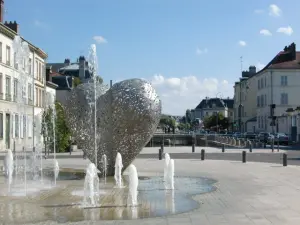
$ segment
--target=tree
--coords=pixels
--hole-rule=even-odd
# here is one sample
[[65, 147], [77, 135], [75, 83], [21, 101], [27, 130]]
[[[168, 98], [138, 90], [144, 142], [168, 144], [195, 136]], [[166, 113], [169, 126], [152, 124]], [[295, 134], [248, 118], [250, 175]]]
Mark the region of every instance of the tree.
[[217, 113], [219, 114], [214, 114], [211, 116], [209, 116], [205, 117], [203, 122], [205, 127], [206, 128], [210, 128], [217, 127], [217, 126], [222, 129], [228, 129], [229, 123], [229, 119], [225, 117], [224, 117], [222, 113]]
[[77, 77], [74, 77], [73, 82], [73, 86], [76, 87], [83, 82]]
[[51, 143], [50, 144], [49, 148], [54, 149], [54, 139], [53, 120], [55, 124], [55, 140], [56, 152], [65, 152], [70, 143], [69, 143], [71, 135], [70, 129], [67, 125], [66, 121], [65, 114], [63, 107], [60, 102], [55, 102], [55, 108], [56, 114], [54, 121], [53, 119], [54, 114], [53, 113], [53, 109], [49, 107], [49, 108], [44, 111], [43, 116], [42, 134], [44, 137], [44, 141], [46, 141], [46, 137], [48, 137], [48, 143]]
[[186, 120], [186, 124], [187, 123], [191, 124], [192, 120], [192, 117], [191, 110], [187, 109], [186, 112], [185, 116]]

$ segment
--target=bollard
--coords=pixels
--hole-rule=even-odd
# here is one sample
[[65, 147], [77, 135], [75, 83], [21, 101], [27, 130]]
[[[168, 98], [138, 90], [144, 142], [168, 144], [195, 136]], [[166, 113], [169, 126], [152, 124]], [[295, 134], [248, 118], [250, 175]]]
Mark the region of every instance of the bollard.
[[162, 149], [159, 149], [159, 160], [163, 160], [162, 159], [163, 152]]
[[272, 141], [271, 146], [272, 152], [274, 152], [274, 141]]
[[192, 151], [194, 154], [195, 150], [195, 144], [192, 144]]
[[225, 150], [225, 144], [223, 144], [222, 147], [222, 151], [224, 154]]
[[201, 160], [204, 160], [205, 158], [205, 150], [203, 148], [201, 151]]
[[249, 152], [252, 152], [252, 143], [250, 141], [249, 146]]
[[285, 153], [283, 153], [283, 166], [287, 166], [287, 154]]
[[245, 163], [246, 163], [246, 151], [243, 151], [242, 154], [242, 162]]
[[161, 146], [162, 153], [164, 153], [164, 143], [162, 143]]

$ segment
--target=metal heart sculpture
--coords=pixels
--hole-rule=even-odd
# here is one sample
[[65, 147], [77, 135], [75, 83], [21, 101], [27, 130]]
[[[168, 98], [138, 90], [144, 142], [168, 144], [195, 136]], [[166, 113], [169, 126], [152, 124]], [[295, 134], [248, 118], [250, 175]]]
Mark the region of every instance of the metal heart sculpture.
[[98, 169], [102, 170], [101, 157], [106, 153], [108, 164], [107, 175], [113, 175], [115, 159], [117, 152], [121, 153], [123, 161], [123, 171], [131, 163], [149, 141], [156, 130], [160, 119], [161, 111], [161, 102], [158, 97], [155, 90], [149, 82], [141, 79], [129, 79], [114, 84], [110, 89], [102, 84], [86, 83], [80, 85], [70, 91], [66, 96], [65, 107], [67, 122], [77, 143], [78, 147], [82, 149], [88, 158], [97, 165]]

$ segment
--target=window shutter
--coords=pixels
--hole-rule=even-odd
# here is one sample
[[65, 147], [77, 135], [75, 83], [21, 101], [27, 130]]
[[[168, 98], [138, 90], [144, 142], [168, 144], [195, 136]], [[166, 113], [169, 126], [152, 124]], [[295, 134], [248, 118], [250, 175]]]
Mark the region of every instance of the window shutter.
[[32, 135], [32, 116], [28, 116], [28, 120], [27, 118], [28, 122], [28, 137], [30, 137], [31, 139]]
[[20, 138], [23, 138], [23, 116], [21, 113], [19, 118], [20, 130]]
[[15, 116], [16, 115], [12, 114], [12, 137], [15, 138], [15, 128], [16, 130], [15, 123]]

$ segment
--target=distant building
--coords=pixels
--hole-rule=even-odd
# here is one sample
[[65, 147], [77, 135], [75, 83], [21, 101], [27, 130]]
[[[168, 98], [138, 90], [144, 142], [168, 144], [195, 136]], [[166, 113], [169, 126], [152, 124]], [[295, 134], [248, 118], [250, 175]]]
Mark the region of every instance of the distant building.
[[83, 82], [88, 79], [92, 76], [92, 71], [89, 64], [86, 60], [84, 56], [80, 56], [77, 61], [78, 62], [71, 63], [70, 59], [65, 59], [64, 63], [47, 63], [47, 69], [51, 70], [54, 74], [55, 73], [65, 76], [77, 77]]
[[227, 98], [228, 99], [214, 98], [208, 98], [208, 96], [205, 100], [204, 98], [195, 109], [191, 111], [192, 114], [192, 118], [196, 119], [197, 118], [203, 120], [205, 117], [210, 116], [217, 112], [221, 113], [224, 117], [228, 118], [231, 122], [233, 118], [233, 106], [234, 102], [233, 99]]

